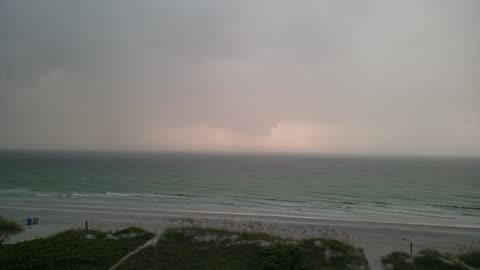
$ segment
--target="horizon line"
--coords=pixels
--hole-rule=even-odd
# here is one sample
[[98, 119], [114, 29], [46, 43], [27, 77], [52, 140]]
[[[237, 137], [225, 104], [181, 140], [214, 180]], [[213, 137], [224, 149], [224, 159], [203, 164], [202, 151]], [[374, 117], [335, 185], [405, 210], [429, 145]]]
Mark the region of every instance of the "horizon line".
[[28, 152], [75, 153], [93, 153], [116, 154], [180, 154], [187, 154], [198, 155], [202, 154], [209, 155], [244, 155], [267, 156], [289, 156], [332, 157], [368, 157], [391, 158], [455, 158], [480, 159], [480, 155], [454, 155], [416, 154], [394, 153], [369, 153], [347, 152], [304, 152], [282, 151], [228, 151], [214, 150], [210, 151], [202, 150], [166, 150], [156, 149], [152, 150], [138, 149], [66, 149], [44, 148], [16, 148], [0, 147], [0, 152]]

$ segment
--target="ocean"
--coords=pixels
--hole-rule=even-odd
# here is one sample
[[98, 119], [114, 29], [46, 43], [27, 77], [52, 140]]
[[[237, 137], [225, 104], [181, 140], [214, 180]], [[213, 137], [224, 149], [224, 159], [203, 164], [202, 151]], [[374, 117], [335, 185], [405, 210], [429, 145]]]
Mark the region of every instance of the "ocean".
[[137, 202], [168, 210], [195, 211], [320, 218], [341, 220], [480, 227], [480, 158], [428, 158], [285, 155], [153, 153], [50, 152], [3, 151], [0, 155], [0, 198], [23, 200], [42, 197], [61, 198], [74, 201], [115, 202]]

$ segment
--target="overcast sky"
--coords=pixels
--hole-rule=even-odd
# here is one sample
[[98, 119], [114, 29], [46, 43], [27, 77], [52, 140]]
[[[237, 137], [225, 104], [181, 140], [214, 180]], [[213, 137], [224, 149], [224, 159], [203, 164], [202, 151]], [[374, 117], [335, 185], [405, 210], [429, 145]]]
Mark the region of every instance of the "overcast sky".
[[41, 0], [0, 0], [0, 148], [19, 149], [146, 150], [341, 153], [421, 155], [480, 155], [480, 0], [319, 1], [257, 1], [219, 1]]

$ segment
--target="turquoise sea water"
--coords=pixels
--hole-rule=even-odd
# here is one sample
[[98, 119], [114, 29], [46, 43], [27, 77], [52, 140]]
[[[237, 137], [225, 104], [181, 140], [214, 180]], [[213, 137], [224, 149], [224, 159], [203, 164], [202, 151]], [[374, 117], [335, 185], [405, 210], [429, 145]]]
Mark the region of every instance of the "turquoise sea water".
[[480, 226], [480, 159], [348, 157], [328, 156], [193, 154], [109, 153], [41, 152], [0, 152], [0, 198], [9, 199], [15, 198], [62, 197], [67, 200], [118, 201], [139, 201], [167, 209], [175, 209], [245, 213], [266, 213], [279, 215], [300, 216], [354, 220], [436, 224], [458, 226]]

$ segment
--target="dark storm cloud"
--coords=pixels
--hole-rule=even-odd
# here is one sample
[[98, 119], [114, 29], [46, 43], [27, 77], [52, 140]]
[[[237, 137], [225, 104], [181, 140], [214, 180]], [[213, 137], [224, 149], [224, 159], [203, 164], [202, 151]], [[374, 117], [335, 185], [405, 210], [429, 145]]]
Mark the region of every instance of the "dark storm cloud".
[[294, 1], [67, 1], [63, 0], [31, 1], [0, 0], [0, 147], [16, 148], [195, 150], [249, 151], [351, 152], [407, 154], [480, 155], [480, 64], [479, 1], [456, 1]]

